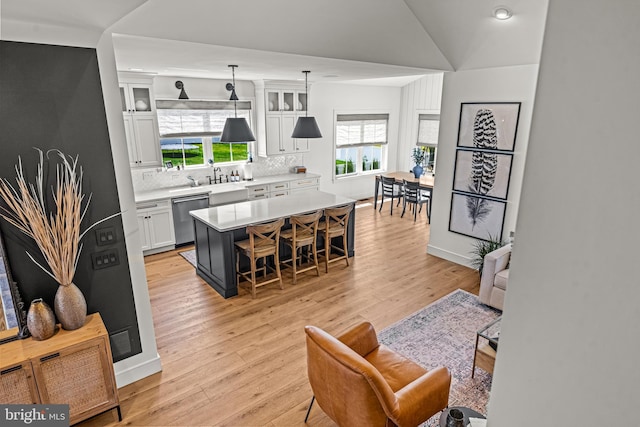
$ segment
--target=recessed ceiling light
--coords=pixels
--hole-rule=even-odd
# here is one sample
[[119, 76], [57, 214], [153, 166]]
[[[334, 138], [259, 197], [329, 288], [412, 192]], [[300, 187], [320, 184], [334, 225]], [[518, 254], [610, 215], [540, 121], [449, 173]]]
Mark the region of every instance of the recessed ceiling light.
[[494, 9], [494, 10], [493, 14], [496, 19], [501, 20], [506, 20], [512, 17], [512, 11], [508, 8], [505, 6], [499, 6]]

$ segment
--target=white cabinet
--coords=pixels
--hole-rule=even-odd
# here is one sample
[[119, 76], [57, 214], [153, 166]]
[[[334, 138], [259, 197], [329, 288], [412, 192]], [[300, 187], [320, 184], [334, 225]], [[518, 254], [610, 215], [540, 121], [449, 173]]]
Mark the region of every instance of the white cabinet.
[[307, 93], [300, 89], [265, 88], [265, 113], [266, 155], [292, 154], [309, 151], [308, 139], [295, 139], [291, 137], [294, 128], [298, 118], [305, 113], [307, 106]]
[[247, 186], [248, 198], [250, 200], [275, 197], [287, 195], [309, 190], [319, 190], [319, 177], [313, 177], [301, 177], [294, 179], [286, 179], [265, 184], [253, 185]]
[[314, 190], [316, 191], [319, 190], [319, 177], [313, 177], [311, 178], [302, 178], [294, 180], [289, 183], [290, 191], [291, 194], [303, 191]]
[[169, 200], [141, 203], [137, 205], [137, 217], [141, 238], [142, 249], [145, 255], [158, 252], [167, 249], [172, 249], [175, 244], [175, 235], [172, 210], [171, 205]]
[[307, 107], [307, 95], [304, 90], [290, 89], [266, 89], [266, 110], [267, 114], [281, 112], [305, 112]]
[[120, 83], [121, 105], [130, 162], [131, 167], [147, 167], [160, 166], [162, 162], [159, 140], [159, 134], [153, 94], [151, 84], [135, 83]]

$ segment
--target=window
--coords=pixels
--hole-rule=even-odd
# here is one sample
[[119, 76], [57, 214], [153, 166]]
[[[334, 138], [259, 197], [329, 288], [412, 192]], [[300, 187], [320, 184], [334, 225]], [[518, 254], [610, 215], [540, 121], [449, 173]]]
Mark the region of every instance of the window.
[[436, 156], [439, 131], [439, 122], [440, 116], [437, 114], [419, 114], [418, 121], [418, 132], [417, 145], [425, 147], [426, 155], [423, 166], [428, 173], [435, 173]]
[[[158, 100], [157, 105], [158, 122], [163, 163], [170, 161], [174, 166], [179, 165], [186, 168], [207, 165], [210, 158], [216, 163], [225, 163], [243, 161], [247, 159], [250, 147], [249, 143], [221, 143], [220, 138], [227, 117], [234, 117], [234, 107], [232, 102], [224, 101], [190, 101]], [[251, 104], [247, 101], [237, 101], [237, 116], [245, 118], [251, 126]]]
[[381, 170], [384, 163], [384, 157], [388, 140], [388, 114], [338, 114], [336, 118], [336, 140], [335, 173], [336, 177], [355, 175]]

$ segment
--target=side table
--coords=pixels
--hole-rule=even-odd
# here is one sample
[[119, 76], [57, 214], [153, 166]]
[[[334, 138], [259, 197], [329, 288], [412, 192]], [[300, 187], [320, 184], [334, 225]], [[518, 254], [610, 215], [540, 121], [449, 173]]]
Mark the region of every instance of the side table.
[[475, 368], [478, 367], [491, 374], [493, 374], [496, 356], [496, 350], [498, 346], [498, 339], [500, 331], [501, 317], [497, 318], [477, 331], [471, 378], [473, 378], [475, 373]]
[[454, 406], [448, 408], [443, 411], [440, 417], [439, 424], [440, 427], [447, 427], [447, 417], [449, 413], [452, 409], [456, 409], [460, 410], [463, 414], [464, 418], [464, 425], [466, 426], [470, 424], [469, 417], [476, 418], [485, 419], [485, 416], [481, 414], [470, 408], [459, 406]]

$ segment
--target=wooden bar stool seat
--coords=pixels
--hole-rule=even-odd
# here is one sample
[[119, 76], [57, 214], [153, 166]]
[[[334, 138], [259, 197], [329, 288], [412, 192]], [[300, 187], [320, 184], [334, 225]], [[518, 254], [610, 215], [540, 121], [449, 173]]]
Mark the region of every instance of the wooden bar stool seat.
[[[240, 286], [240, 281], [242, 277], [251, 283], [251, 289], [252, 297], [256, 298], [256, 288], [262, 286], [272, 283], [279, 282], [280, 288], [284, 290], [280, 269], [279, 248], [281, 227], [284, 225], [284, 219], [282, 219], [267, 223], [249, 226], [245, 229], [250, 239], [235, 242], [236, 256], [237, 285]], [[244, 272], [240, 271], [240, 253], [250, 259], [250, 270]], [[261, 270], [265, 280], [258, 283], [256, 277], [258, 259], [262, 259], [262, 267], [258, 270]], [[266, 279], [268, 269], [277, 273], [275, 278]], [[266, 258], [273, 255], [274, 259], [273, 261], [275, 268], [269, 265]]]
[[[345, 260], [348, 267], [349, 261], [347, 239], [347, 231], [349, 218], [353, 208], [353, 204], [334, 208], [328, 208], [324, 210], [324, 220], [319, 223], [318, 229], [324, 238], [324, 248], [318, 252], [324, 252], [325, 268], [325, 272], [328, 272], [328, 267], [329, 263]], [[333, 238], [342, 237], [342, 247], [336, 246], [332, 244]], [[339, 252], [338, 257], [331, 258], [332, 249]]]
[[[323, 213], [322, 209], [309, 214], [295, 215], [290, 217], [291, 229], [281, 231], [281, 240], [291, 248], [292, 255], [290, 259], [282, 261], [283, 264], [291, 263], [293, 274], [292, 283], [297, 284], [297, 274], [316, 269], [318, 277], [320, 275], [318, 266], [317, 247], [317, 236], [319, 220]], [[312, 262], [311, 264], [300, 269], [297, 264], [305, 257], [301, 250], [306, 247], [311, 249], [311, 257], [308, 251], [306, 257], [308, 263]], [[300, 256], [297, 255], [300, 250]]]

